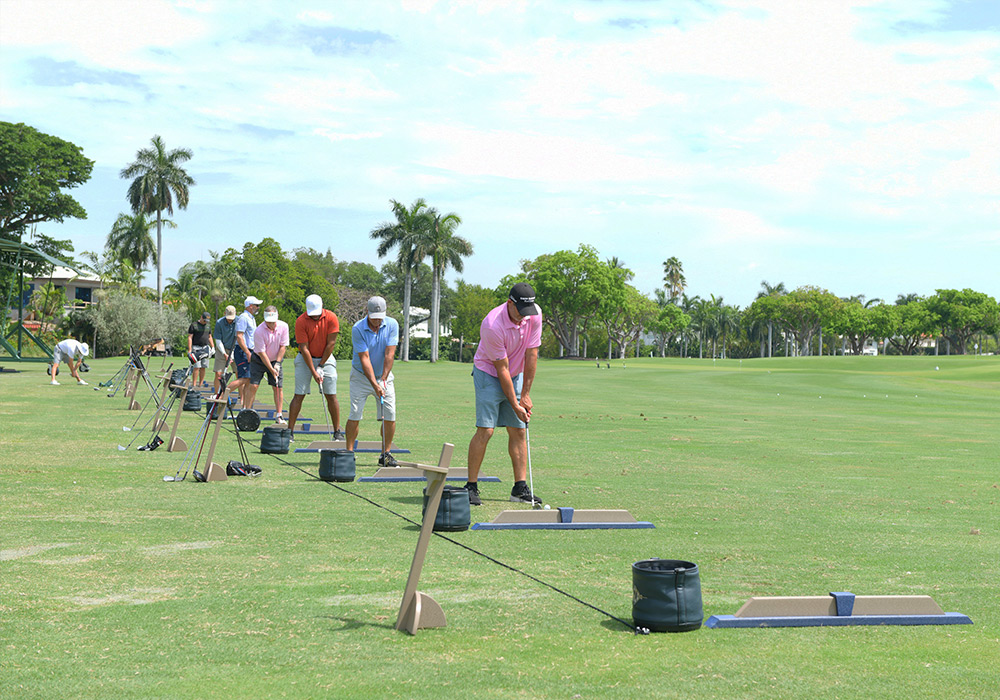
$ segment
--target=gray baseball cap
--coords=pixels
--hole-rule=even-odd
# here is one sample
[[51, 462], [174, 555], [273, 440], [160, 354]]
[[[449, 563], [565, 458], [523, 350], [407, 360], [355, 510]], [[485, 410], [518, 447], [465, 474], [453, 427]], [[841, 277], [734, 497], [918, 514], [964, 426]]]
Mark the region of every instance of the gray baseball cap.
[[367, 316], [372, 319], [384, 319], [386, 316], [386, 302], [384, 298], [375, 295], [368, 300], [367, 309]]

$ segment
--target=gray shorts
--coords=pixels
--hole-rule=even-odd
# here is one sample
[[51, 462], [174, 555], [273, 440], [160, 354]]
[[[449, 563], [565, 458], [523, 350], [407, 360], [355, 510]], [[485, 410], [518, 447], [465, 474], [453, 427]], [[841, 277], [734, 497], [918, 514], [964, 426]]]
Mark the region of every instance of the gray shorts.
[[[508, 427], [525, 428], [526, 424], [518, 418], [502, 390], [499, 379], [478, 368], [474, 368], [473, 373], [476, 403], [476, 426], [485, 428]], [[512, 378], [516, 396], [519, 401], [521, 391], [523, 374], [518, 374]]]
[[[348, 419], [354, 421], [360, 421], [363, 417], [364, 406], [368, 397], [375, 395], [374, 390], [365, 375], [352, 367], [350, 378], [350, 411]], [[377, 418], [392, 421], [396, 420], [395, 404], [394, 375], [390, 371], [385, 386], [385, 393], [381, 406], [376, 406]]]
[[72, 354], [64, 354], [59, 347], [55, 347], [53, 354], [53, 364], [59, 364], [65, 362], [70, 359], [75, 359]]
[[[311, 386], [314, 378], [308, 367], [304, 356], [300, 352], [293, 360], [294, 365], [295, 395], [306, 395], [311, 393]], [[323, 380], [321, 387], [321, 393], [325, 395], [336, 395], [338, 377], [336, 359], [331, 355], [320, 370]], [[320, 358], [312, 358], [313, 367], [319, 367]]]
[[192, 352], [197, 356], [204, 354], [204, 358], [196, 362], [191, 365], [194, 370], [199, 368], [204, 369], [208, 367], [209, 359], [211, 348], [210, 346], [192, 345]]

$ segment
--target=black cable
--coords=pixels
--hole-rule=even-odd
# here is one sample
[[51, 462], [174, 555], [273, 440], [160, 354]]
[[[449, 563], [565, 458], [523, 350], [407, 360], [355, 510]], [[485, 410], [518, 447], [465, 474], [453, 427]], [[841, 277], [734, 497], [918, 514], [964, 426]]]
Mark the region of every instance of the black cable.
[[[432, 530], [432, 534], [513, 572], [523, 575], [531, 580], [571, 599], [623, 625], [635, 634], [650, 634], [648, 629], [629, 622], [579, 598], [520, 569], [514, 567], [458, 541]], [[361, 499], [400, 518], [409, 523], [421, 528], [422, 524], [413, 520], [367, 497], [347, 489], [333, 482], [324, 480], [324, 482], [343, 492]], [[319, 479], [319, 477], [273, 453], [270, 455], [284, 464], [300, 471], [308, 476]]]

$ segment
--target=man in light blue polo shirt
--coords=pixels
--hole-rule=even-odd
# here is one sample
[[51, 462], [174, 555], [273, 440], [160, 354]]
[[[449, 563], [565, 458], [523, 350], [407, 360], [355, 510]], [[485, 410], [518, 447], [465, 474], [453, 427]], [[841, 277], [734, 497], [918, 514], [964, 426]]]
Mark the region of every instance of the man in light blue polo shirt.
[[[237, 372], [237, 379], [229, 384], [230, 391], [240, 390], [241, 407], [245, 409], [252, 409], [253, 393], [246, 390], [250, 382], [250, 361], [254, 353], [254, 333], [257, 325], [254, 317], [263, 301], [252, 295], [246, 298], [244, 304], [244, 312], [236, 318], [236, 344], [233, 350], [233, 359]], [[251, 401], [251, 405], [247, 405], [247, 399]]]
[[386, 316], [386, 301], [381, 297], [376, 296], [368, 300], [367, 316], [352, 326], [352, 366], [350, 380], [350, 411], [346, 425], [346, 449], [352, 450], [359, 431], [359, 425], [367, 397], [374, 395], [378, 401], [377, 415], [382, 421], [384, 451], [379, 458], [379, 466], [399, 466], [389, 452], [394, 435], [396, 424], [394, 378], [391, 371], [399, 335], [399, 325], [396, 320]]

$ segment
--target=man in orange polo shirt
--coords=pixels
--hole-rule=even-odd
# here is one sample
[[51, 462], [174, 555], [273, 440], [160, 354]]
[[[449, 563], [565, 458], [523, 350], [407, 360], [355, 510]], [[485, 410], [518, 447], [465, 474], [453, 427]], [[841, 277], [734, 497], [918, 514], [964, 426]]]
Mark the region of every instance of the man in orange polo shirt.
[[311, 384], [314, 380], [320, 387], [320, 392], [325, 396], [334, 430], [334, 440], [345, 439], [345, 433], [341, 429], [339, 404], [337, 398], [337, 372], [336, 359], [333, 354], [339, 332], [339, 320], [332, 311], [324, 309], [321, 296], [314, 294], [306, 297], [306, 312], [299, 316], [295, 323], [295, 339], [300, 351], [294, 359], [295, 379], [294, 396], [289, 407], [289, 427], [293, 433], [305, 394], [310, 394]]

